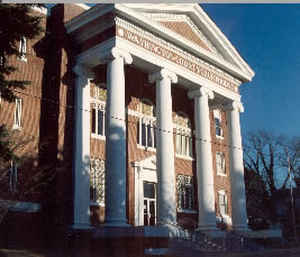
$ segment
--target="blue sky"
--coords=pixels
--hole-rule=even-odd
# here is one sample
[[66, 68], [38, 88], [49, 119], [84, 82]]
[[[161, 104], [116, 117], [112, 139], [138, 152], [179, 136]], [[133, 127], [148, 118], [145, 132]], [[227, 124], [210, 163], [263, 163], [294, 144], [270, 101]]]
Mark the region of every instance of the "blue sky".
[[242, 96], [242, 101], [246, 111], [241, 115], [242, 133], [259, 129], [264, 129], [269, 130], [276, 134], [285, 134], [289, 136], [300, 136], [300, 121], [299, 117], [300, 103], [300, 4], [201, 4], [202, 7], [227, 37], [245, 60], [255, 72], [255, 76], [251, 83], [243, 84], [240, 91]]

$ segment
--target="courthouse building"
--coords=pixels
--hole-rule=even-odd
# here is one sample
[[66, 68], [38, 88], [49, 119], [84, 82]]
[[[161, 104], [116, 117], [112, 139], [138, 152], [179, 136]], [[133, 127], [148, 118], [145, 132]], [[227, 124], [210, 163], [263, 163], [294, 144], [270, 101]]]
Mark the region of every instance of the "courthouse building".
[[21, 58], [7, 59], [19, 69], [10, 78], [32, 80], [31, 86], [16, 92], [18, 97], [14, 103], [1, 102], [0, 119], [18, 137], [31, 139], [16, 152], [21, 156], [30, 156], [29, 160], [12, 164], [7, 176], [7, 192], [1, 199], [10, 199], [29, 209], [38, 209], [45, 200], [45, 194], [38, 192], [18, 195], [26, 183], [36, 175], [44, 164], [57, 165], [52, 194], [57, 212], [56, 222], [60, 224], [72, 224], [74, 228], [84, 229], [104, 223], [108, 226], [146, 226], [158, 224], [179, 225], [183, 227], [214, 231], [223, 225], [236, 230], [247, 230], [242, 143], [240, 124], [240, 114], [243, 110], [239, 88], [242, 83], [251, 81], [254, 73], [221, 31], [198, 4], [98, 4], [92, 7], [81, 4], [62, 4], [53, 6], [49, 15], [34, 11], [38, 15], [44, 15], [45, 32], [36, 40], [30, 41], [23, 38], [20, 43]]

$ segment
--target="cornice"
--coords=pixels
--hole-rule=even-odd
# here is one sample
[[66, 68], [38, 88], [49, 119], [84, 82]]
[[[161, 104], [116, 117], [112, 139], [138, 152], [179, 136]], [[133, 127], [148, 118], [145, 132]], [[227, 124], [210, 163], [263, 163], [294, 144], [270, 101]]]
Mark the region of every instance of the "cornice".
[[70, 33], [90, 22], [95, 19], [105, 14], [114, 10], [114, 4], [110, 4], [102, 5], [104, 4], [100, 4], [96, 5], [86, 11], [75, 17], [66, 23], [65, 26], [67, 33]]
[[223, 60], [214, 54], [204, 49], [198, 47], [188, 40], [160, 24], [141, 14], [134, 10], [130, 9], [136, 6], [142, 9], [141, 6], [150, 9], [161, 7], [162, 5], [154, 5], [150, 8], [148, 4], [143, 5], [127, 4], [115, 4], [116, 12], [130, 20], [140, 25], [144, 28], [155, 33], [157, 33], [163, 38], [175, 43], [179, 46], [193, 53], [197, 56], [205, 59], [222, 69], [226, 71], [245, 82], [250, 82], [255, 73], [251, 69], [243, 60], [231, 44], [217, 27], [210, 19], [198, 4], [186, 4], [183, 11], [178, 4], [163, 5], [166, 6], [160, 10], [168, 11], [172, 11], [176, 13], [187, 13], [192, 17], [194, 17], [193, 21], [197, 20], [202, 22], [202, 24], [196, 23], [195, 24], [202, 28], [207, 28], [206, 34], [215, 39], [216, 43], [218, 43], [220, 48], [224, 50], [225, 55], [231, 60], [241, 66], [241, 70], [227, 61]]

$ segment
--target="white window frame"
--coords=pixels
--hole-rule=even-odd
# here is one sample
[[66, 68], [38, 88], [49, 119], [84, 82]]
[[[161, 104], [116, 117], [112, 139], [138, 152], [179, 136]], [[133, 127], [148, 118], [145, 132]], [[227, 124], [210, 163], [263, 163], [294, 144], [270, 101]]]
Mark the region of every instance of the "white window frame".
[[14, 120], [13, 129], [21, 129], [22, 127], [22, 108], [23, 102], [21, 98], [17, 98], [15, 99], [15, 103]]
[[[220, 139], [224, 139], [224, 132], [222, 126], [222, 122], [221, 111], [219, 109], [215, 109], [213, 110], [214, 122], [214, 126], [215, 130], [216, 138]], [[217, 134], [217, 123], [216, 121], [217, 119], [219, 124], [218, 129], [220, 129], [220, 135]]]
[[[91, 137], [94, 138], [102, 140], [104, 140], [106, 139], [105, 135], [106, 123], [106, 115], [105, 106], [105, 102], [98, 100], [94, 100], [94, 98], [91, 102]], [[98, 127], [98, 121], [99, 109], [102, 113], [103, 111], [103, 122], [102, 126], [103, 128], [103, 135], [101, 134], [99, 134]], [[95, 109], [95, 119], [93, 122], [93, 117], [92, 112], [93, 114], [93, 109]], [[94, 121], [95, 125], [95, 132], [93, 132], [93, 130], [92, 125]]]
[[[141, 148], [152, 151], [156, 151], [156, 118], [152, 116], [148, 116], [144, 115], [139, 118], [139, 124], [138, 122], [139, 130], [138, 128], [139, 137], [138, 144], [139, 148]], [[146, 144], [144, 146], [143, 141], [143, 129], [142, 131], [143, 123], [146, 127], [145, 132], [145, 140]], [[149, 139], [148, 141], [149, 136], [149, 132], [148, 128], [150, 127], [152, 145], [148, 145]]]
[[[219, 210], [221, 216], [224, 217], [228, 217], [228, 198], [226, 193], [225, 190], [222, 190], [218, 191], [218, 200], [217, 198]], [[220, 201], [221, 197], [223, 198], [224, 202], [221, 203]], [[222, 205], [223, 206], [225, 206], [225, 212], [222, 211], [223, 209]]]
[[216, 152], [216, 167], [217, 175], [222, 176], [227, 176], [226, 169], [226, 161], [225, 154], [222, 152]]
[[27, 50], [27, 42], [26, 37], [23, 36], [20, 40], [19, 45], [19, 52], [20, 56], [19, 59], [23, 61], [27, 62], [27, 56], [26, 58]]
[[[175, 144], [175, 149], [176, 157], [182, 158], [185, 159], [193, 160], [192, 138], [192, 130], [189, 128], [184, 127], [174, 124], [176, 125]], [[182, 143], [184, 138], [185, 142], [185, 147]]]

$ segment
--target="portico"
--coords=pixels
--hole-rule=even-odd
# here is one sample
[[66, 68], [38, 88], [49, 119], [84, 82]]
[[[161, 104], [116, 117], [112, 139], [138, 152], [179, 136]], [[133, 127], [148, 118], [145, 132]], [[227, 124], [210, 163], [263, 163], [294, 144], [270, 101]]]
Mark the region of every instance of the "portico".
[[[215, 190], [210, 113], [211, 103], [215, 96], [223, 101], [218, 104], [227, 109], [229, 151], [230, 159], [230, 182], [232, 198], [232, 225], [235, 230], [247, 230], [247, 221], [243, 175], [243, 161], [239, 114], [243, 110], [238, 89], [242, 82], [250, 81], [254, 74], [220, 31], [216, 30], [215, 26], [198, 5], [188, 5], [188, 9], [179, 13], [196, 26], [195, 31], [201, 30], [205, 32], [207, 40], [218, 45], [218, 49], [208, 46], [208, 50], [200, 47], [190, 40], [163, 26], [159, 21], [172, 17], [173, 21], [183, 17], [178, 17], [179, 4], [167, 8], [167, 14], [157, 15], [158, 7], [151, 5], [137, 5], [115, 4], [97, 11], [95, 7], [87, 11], [93, 19], [105, 16], [108, 22], [115, 30], [116, 34], [87, 48], [87, 41], [80, 38], [80, 34], [92, 30], [94, 34], [105, 35], [106, 28], [99, 26], [99, 31], [85, 20], [80, 17], [67, 25], [68, 32], [76, 38], [84, 50], [78, 53], [74, 70], [77, 77], [75, 110], [76, 110], [74, 165], [75, 186], [74, 191], [74, 227], [84, 228], [90, 226], [89, 209], [90, 139], [90, 93], [89, 84], [94, 68], [99, 65], [106, 65], [106, 85], [107, 89], [105, 142], [106, 146], [105, 168], [105, 226], [128, 227], [127, 207], [127, 169], [126, 106], [125, 102], [126, 78], [125, 65], [133, 65], [149, 75], [149, 81], [156, 89], [156, 142], [157, 206], [157, 224], [163, 226], [177, 226], [175, 163], [172, 108], [172, 88], [177, 85], [185, 89], [186, 93], [194, 105], [195, 143], [195, 154], [197, 185], [198, 229], [205, 231], [217, 231], [215, 203]], [[114, 12], [113, 19], [109, 14]]]

